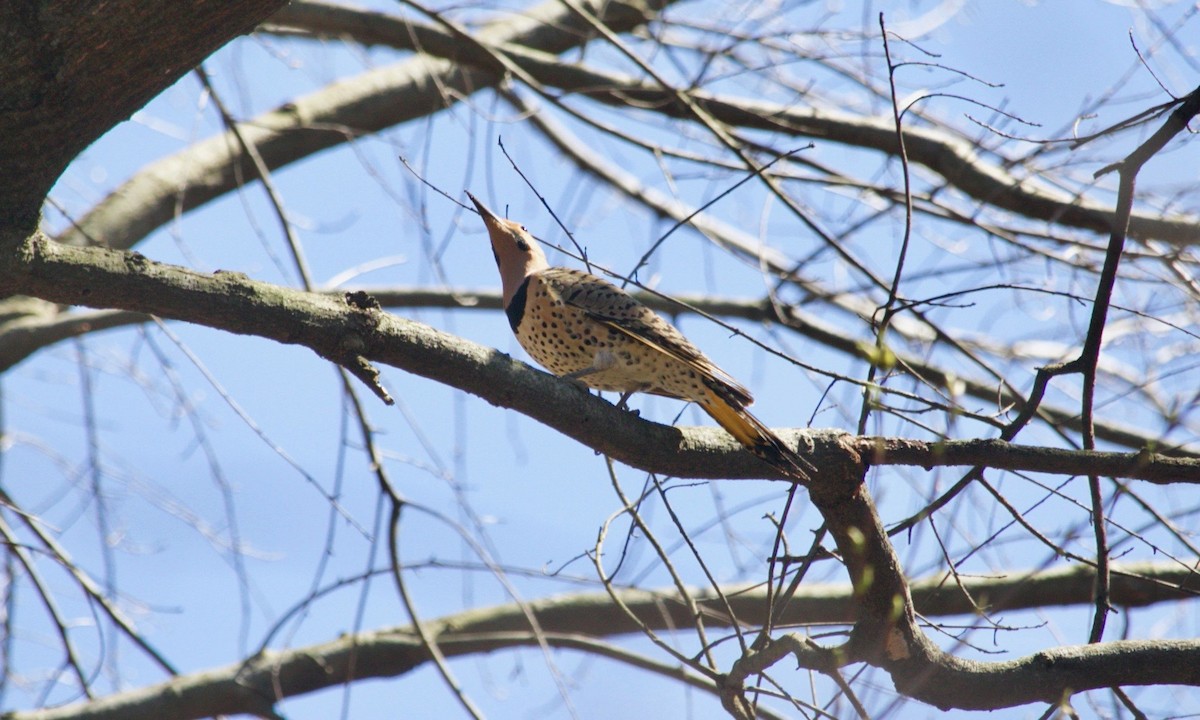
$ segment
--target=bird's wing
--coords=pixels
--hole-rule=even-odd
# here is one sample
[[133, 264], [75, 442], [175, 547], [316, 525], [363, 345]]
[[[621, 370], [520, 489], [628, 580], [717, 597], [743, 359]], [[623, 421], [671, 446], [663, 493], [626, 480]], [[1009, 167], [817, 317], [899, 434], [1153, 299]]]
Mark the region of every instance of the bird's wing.
[[648, 307], [615, 285], [592, 275], [573, 270], [554, 268], [553, 270], [569, 273], [569, 284], [550, 283], [563, 302], [584, 312], [590, 319], [671, 357], [697, 371], [701, 376], [715, 381], [739, 403], [744, 406], [752, 404], [753, 398], [749, 391], [708, 358], [676, 328]]
[[659, 333], [658, 323], [645, 324], [624, 318], [605, 318], [589, 313], [590, 317], [601, 324], [619, 331], [633, 339], [682, 362], [698, 372], [700, 376], [719, 385], [719, 389], [709, 382], [705, 382], [710, 388], [726, 393], [742, 407], [753, 404], [753, 398], [748, 389], [740, 385], [725, 371], [705, 356], [680, 334], [683, 345]]

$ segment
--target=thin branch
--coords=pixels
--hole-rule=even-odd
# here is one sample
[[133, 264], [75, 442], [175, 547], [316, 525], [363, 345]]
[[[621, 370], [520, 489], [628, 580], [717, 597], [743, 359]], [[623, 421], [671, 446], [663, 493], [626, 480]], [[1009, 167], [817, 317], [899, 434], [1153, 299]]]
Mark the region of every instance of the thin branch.
[[[492, 53], [501, 54], [528, 73], [539, 85], [589, 97], [610, 105], [656, 111], [668, 117], [693, 117], [688, 100], [699, 106], [715, 120], [729, 126], [776, 131], [791, 135], [829, 140], [893, 155], [896, 151], [895, 126], [891, 117], [867, 118], [832, 107], [786, 106], [694, 90], [673, 90], [581, 64], [566, 64], [548, 53], [562, 50], [518, 42], [505, 47], [487, 37], [483, 42], [492, 44], [491, 53], [465, 52], [449, 32], [414, 24], [424, 52], [489, 68], [496, 67]], [[954, 186], [976, 200], [1031, 219], [1050, 221], [1070, 227], [1106, 231], [1111, 225], [1112, 211], [1101, 202], [1071, 197], [1035, 176], [1019, 177], [1009, 172], [1012, 162], [982, 157], [975, 143], [940, 128], [909, 125], [904, 131], [909, 158], [950, 180]], [[1130, 221], [1133, 234], [1142, 239], [1160, 239], [1183, 245], [1200, 241], [1200, 217], [1164, 217], [1159, 213], [1137, 212]], [[384, 43], [400, 49], [414, 49], [405, 22], [375, 23], [373, 31], [363, 37], [367, 42]], [[337, 27], [353, 34], [355, 25], [366, 23], [349, 15]], [[313, 26], [302, 18], [294, 17], [295, 27]], [[292, 5], [322, 7], [322, 3], [298, 2]], [[606, 18], [606, 24], [616, 32], [622, 29]], [[680, 106], [675, 92], [686, 94]], [[291, 17], [288, 10], [275, 17]]]

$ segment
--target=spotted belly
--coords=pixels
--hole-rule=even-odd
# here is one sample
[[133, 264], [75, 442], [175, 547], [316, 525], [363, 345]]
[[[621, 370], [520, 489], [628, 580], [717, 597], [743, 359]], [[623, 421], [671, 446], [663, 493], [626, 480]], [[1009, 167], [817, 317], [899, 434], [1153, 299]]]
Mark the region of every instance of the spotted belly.
[[523, 311], [513, 328], [518, 341], [534, 360], [553, 374], [564, 377], [602, 366], [606, 367], [578, 376], [579, 381], [595, 389], [620, 392], [638, 391], [698, 401], [710, 393], [701, 374], [697, 370], [676, 358], [590, 317], [580, 309], [563, 303], [553, 287], [537, 282], [527, 285]]

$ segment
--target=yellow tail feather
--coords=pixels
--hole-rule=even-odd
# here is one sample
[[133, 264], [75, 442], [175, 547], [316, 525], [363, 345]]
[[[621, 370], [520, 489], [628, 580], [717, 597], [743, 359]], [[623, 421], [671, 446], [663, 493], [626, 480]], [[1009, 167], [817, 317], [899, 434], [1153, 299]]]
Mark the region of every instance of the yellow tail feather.
[[758, 457], [790, 477], [806, 483], [811, 479], [809, 473], [816, 473], [816, 468], [790, 448], [768, 428], [746, 410], [714, 393], [700, 403], [702, 409], [741, 444]]

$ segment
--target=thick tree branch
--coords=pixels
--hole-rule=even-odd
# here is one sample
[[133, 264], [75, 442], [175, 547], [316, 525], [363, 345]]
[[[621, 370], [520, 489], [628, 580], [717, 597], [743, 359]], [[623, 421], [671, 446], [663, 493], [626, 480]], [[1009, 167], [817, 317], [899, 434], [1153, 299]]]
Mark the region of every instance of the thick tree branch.
[[[39, 233], [0, 265], [0, 293], [20, 293], [59, 303], [144, 312], [168, 319], [188, 321], [218, 329], [307, 347], [338, 364], [356, 363], [358, 358], [391, 365], [474, 394], [493, 404], [514, 409], [630, 466], [672, 475], [714, 478], [781, 478], [771, 468], [741, 449], [718, 428], [681, 429], [643, 421], [603, 400], [496, 351], [371, 307], [369, 302], [295, 290], [252, 280], [240, 273], [203, 273], [150, 261], [138, 253], [61, 245]], [[806, 433], [818, 463], [846, 463], [852, 455], [838, 449], [844, 432]]]
[[1075, 450], [1017, 445], [1000, 440], [986, 439], [936, 442], [864, 437], [854, 441], [855, 448], [870, 464], [911, 465], [929, 468], [937, 466], [984, 466], [999, 469], [1067, 475], [1087, 474], [1138, 479], [1160, 484], [1200, 482], [1200, 477], [1194, 476], [1197, 460], [1166, 456], [1149, 451], [1126, 453]]
[[[384, 312], [357, 294], [344, 297], [299, 291], [257, 281], [239, 273], [202, 273], [149, 260], [137, 253], [65, 246], [37, 233], [0, 268], [0, 292], [29, 295], [52, 302], [150, 314], [306, 347], [336, 363], [357, 365], [360, 358], [390, 365], [469, 392], [499, 406], [514, 409], [632, 467], [682, 477], [707, 478], [783, 478], [746, 452], [717, 428], [675, 428], [647, 422], [497, 351]], [[1092, 473], [1142, 479], [1154, 482], [1200, 482], [1200, 462], [1150, 453], [1088, 453], [1018, 446], [988, 440], [933, 443], [885, 438], [852, 438], [840, 431], [805, 432], [801, 437], [793, 431], [789, 437], [810, 444], [815, 464], [837, 476], [861, 463], [932, 466], [980, 464], [1014, 470], [1057, 473]]]
[[[160, 684], [62, 708], [12, 713], [5, 720], [94, 720], [152, 718], [196, 718], [223, 714], [263, 712], [279, 699], [312, 692], [347, 681], [353, 667], [353, 679], [400, 676], [429, 662], [414, 631], [404, 627], [357, 634], [322, 644], [256, 656], [247, 662], [176, 678]], [[565, 595], [529, 602], [525, 608], [512, 604], [467, 611], [431, 623], [448, 658], [535, 644], [526, 611], [534, 613], [549, 645], [587, 650], [568, 638], [575, 636], [611, 637], [638, 631], [637, 625], [602, 592]], [[989, 612], [1090, 602], [1091, 579], [1087, 569], [1079, 567], [993, 578], [964, 578], [965, 587], [975, 598], [987, 598]], [[1093, 665], [1107, 665], [1115, 655], [1131, 662], [1151, 655], [1149, 649], [1129, 644], [1108, 644], [1097, 649], [1061, 648], [1005, 664], [981, 664], [981, 675], [990, 672], [1000, 682], [1014, 672], [1029, 674], [1036, 688], [1061, 682], [1066, 666], [1083, 673]], [[1160, 563], [1119, 565], [1114, 568], [1113, 598], [1116, 605], [1135, 606], [1194, 597], [1200, 582], [1188, 568]], [[777, 621], [783, 624], [852, 623], [852, 591], [847, 585], [803, 585]], [[659, 631], [688, 626], [688, 606], [672, 592], [623, 590], [621, 599], [644, 623]], [[972, 615], [978, 612], [957, 588], [948, 587], [941, 577], [913, 583], [913, 599], [924, 616]], [[725, 595], [740, 623], [756, 626], [764, 622], [768, 596], [764, 588], [725, 588]], [[729, 626], [724, 603], [711, 591], [695, 590], [691, 593], [712, 626]]]
[[49, 188], [76, 155], [236, 35], [248, 30], [284, 4], [286, 0], [198, 0], [182, 3], [141, 0], [51, 0], [37, 3], [20, 2], [0, 4], [0, 130], [0, 155], [5, 161], [0, 177], [0, 222], [31, 231]]
[[[1060, 646], [1009, 661], [997, 662], [968, 661], [942, 654], [941, 661], [924, 665], [921, 672], [895, 677], [897, 689], [906, 695], [945, 710], [995, 710], [1039, 702], [1057, 705], [1077, 693], [1128, 686], [1200, 685], [1200, 640], [1164, 640], [1144, 641], [1123, 640], [1080, 646]], [[794, 654], [800, 666], [825, 672], [829, 661], [828, 652], [814, 651], [802, 636], [789, 635], [772, 642], [770, 657], [775, 660], [788, 653]]]

